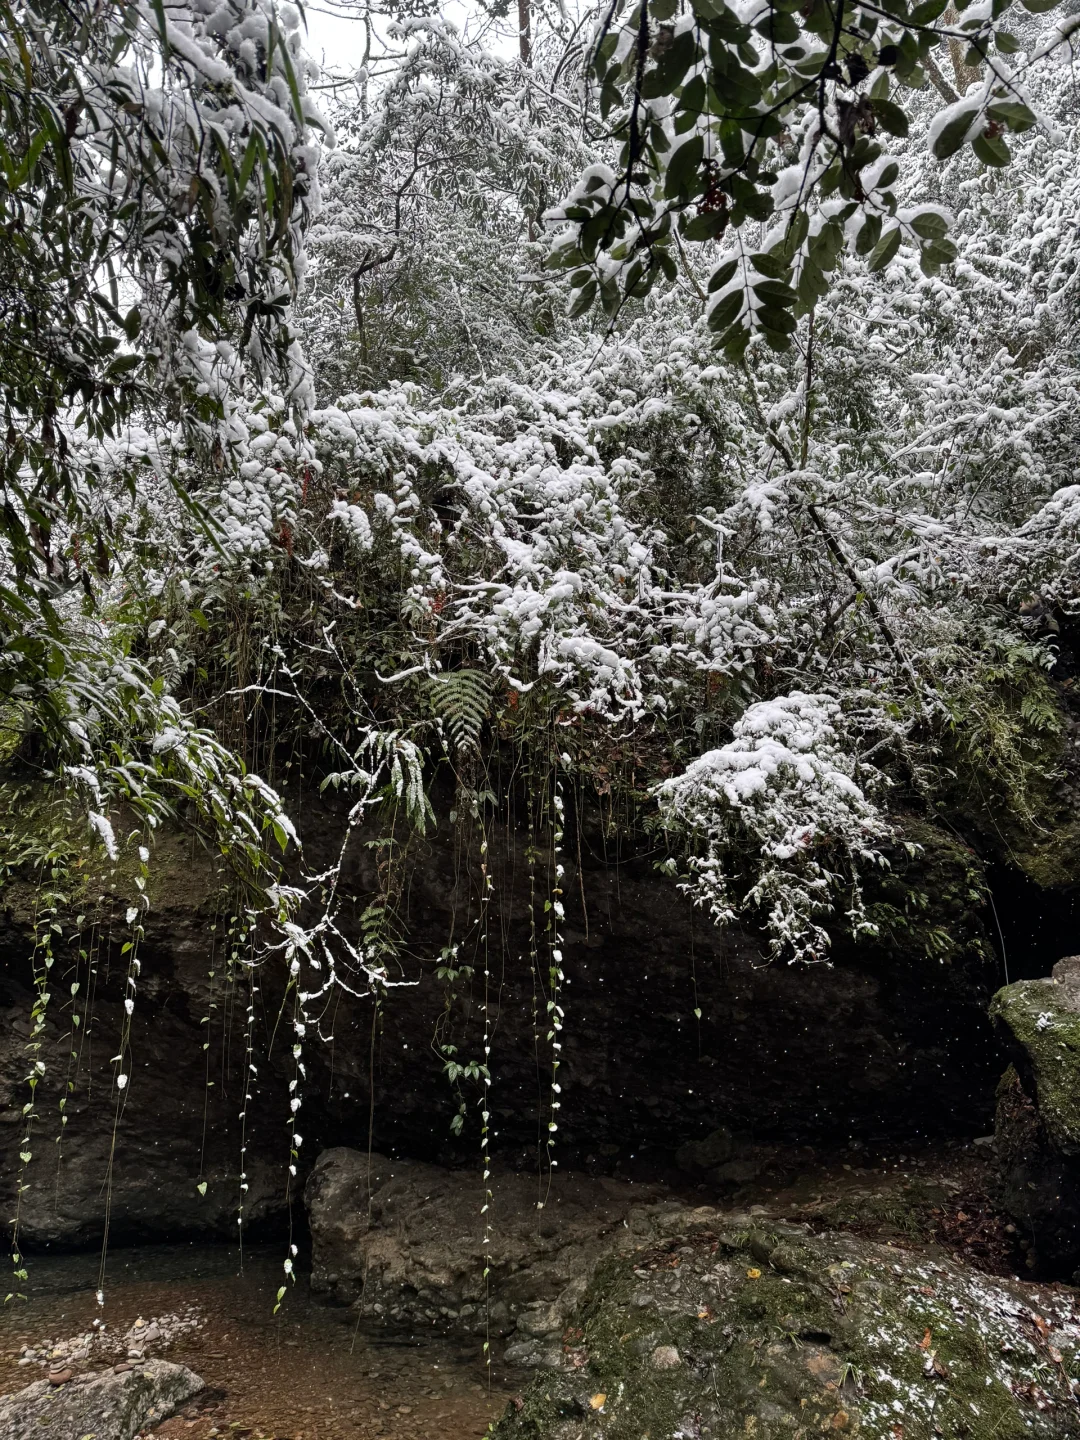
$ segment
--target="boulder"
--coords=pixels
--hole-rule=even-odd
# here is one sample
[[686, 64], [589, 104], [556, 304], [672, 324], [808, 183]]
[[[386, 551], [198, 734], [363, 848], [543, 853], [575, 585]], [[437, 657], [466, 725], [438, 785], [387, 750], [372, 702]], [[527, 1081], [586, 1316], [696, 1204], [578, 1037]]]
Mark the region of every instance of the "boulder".
[[1073, 1381], [1080, 1342], [1072, 1295], [1059, 1288], [995, 1279], [947, 1259], [745, 1213], [700, 1209], [656, 1215], [652, 1233], [613, 1250], [597, 1269], [556, 1350], [494, 1430], [497, 1440], [636, 1440], [645, 1435], [717, 1440], [833, 1435], [888, 1440], [925, 1436], [956, 1440], [1080, 1437], [1080, 1411]]
[[612, 1234], [629, 1231], [641, 1208], [659, 1200], [660, 1191], [649, 1186], [556, 1172], [550, 1186], [533, 1175], [509, 1173], [490, 1177], [491, 1201], [485, 1213], [485, 1183], [477, 1172], [453, 1171], [338, 1147], [320, 1154], [304, 1191], [312, 1241], [312, 1290], [331, 1302], [353, 1306], [360, 1317], [382, 1327], [437, 1327], [474, 1334], [519, 1332], [517, 1364], [542, 1351], [550, 1336], [558, 1337], [597, 1260], [610, 1248]]
[[145, 1427], [157, 1425], [203, 1388], [203, 1381], [187, 1367], [152, 1358], [136, 1365], [85, 1373], [57, 1384], [58, 1377], [38, 1381], [11, 1395], [0, 1397], [0, 1436], [5, 1440], [99, 1440], [129, 1440]]
[[997, 992], [989, 1013], [999, 1027], [1013, 1060], [998, 1088], [995, 1146], [1001, 1167], [1002, 1204], [1019, 1226], [1032, 1271], [1069, 1277], [1080, 1267], [1080, 957], [1067, 957], [1056, 964], [1049, 979], [1020, 981]]

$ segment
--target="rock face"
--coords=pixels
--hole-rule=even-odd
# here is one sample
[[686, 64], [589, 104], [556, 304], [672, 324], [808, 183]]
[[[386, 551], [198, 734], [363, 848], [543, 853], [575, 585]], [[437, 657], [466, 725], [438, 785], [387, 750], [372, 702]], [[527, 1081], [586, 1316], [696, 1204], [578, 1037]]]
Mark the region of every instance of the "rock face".
[[600, 1266], [545, 1368], [495, 1429], [500, 1440], [640, 1440], [643, 1435], [725, 1440], [738, 1436], [858, 1435], [865, 1440], [898, 1440], [904, 1436], [935, 1436], [947, 1440], [1012, 1440], [1033, 1436], [1056, 1440], [1080, 1435], [1080, 1409], [1071, 1379], [1080, 1350], [1080, 1332], [1068, 1293], [988, 1277], [945, 1260], [927, 1258], [845, 1234], [821, 1233], [747, 1214], [685, 1209], [656, 1217], [651, 1233], [630, 1236]]
[[612, 1236], [627, 1230], [639, 1207], [660, 1202], [660, 1190], [602, 1178], [556, 1175], [549, 1187], [531, 1174], [492, 1175], [490, 1208], [484, 1214], [485, 1186], [479, 1175], [446, 1171], [433, 1166], [340, 1148], [320, 1154], [304, 1193], [312, 1239], [312, 1290], [334, 1303], [350, 1305], [376, 1325], [415, 1329], [433, 1326], [475, 1334], [517, 1334], [516, 1354], [509, 1355], [510, 1363], [529, 1364], [558, 1337], [596, 1262], [610, 1248]]
[[[918, 874], [897, 867], [874, 902], [882, 937], [859, 947], [838, 938], [834, 965], [809, 975], [784, 965], [765, 965], [758, 937], [734, 927], [721, 935], [643, 855], [613, 853], [597, 827], [586, 826], [566, 861], [559, 1163], [593, 1173], [652, 1178], [671, 1170], [675, 1151], [726, 1130], [747, 1140], [808, 1142], [984, 1130], [1000, 1062], [985, 1015], [990, 975], [966, 855], [922, 833]], [[187, 837], [165, 834], [154, 844], [130, 1042], [130, 1074], [113, 1141], [115, 1069], [126, 990], [124, 881], [88, 880], [82, 938], [60, 950], [43, 1034], [31, 1162], [21, 1177], [16, 1163], [0, 1165], [0, 1194], [9, 1212], [21, 1180], [22, 1239], [27, 1246], [100, 1244], [108, 1193], [112, 1240], [235, 1234], [242, 1193], [246, 1224], [266, 1230], [286, 1224], [287, 1139], [293, 1058], [276, 1031], [286, 976], [276, 960], [251, 973], [229, 957], [230, 896], [223, 877]], [[371, 1099], [379, 1153], [460, 1166], [478, 1155], [477, 1082], [449, 1083], [433, 1032], [463, 1064], [483, 1059], [485, 1017], [491, 1023], [491, 1152], [502, 1167], [536, 1170], [538, 1124], [550, 1120], [550, 1052], [529, 949], [527, 831], [493, 825], [490, 838], [489, 971], [499, 980], [485, 1000], [482, 970], [452, 987], [436, 973], [449, 938], [469, 933], [476, 886], [455, 834], [443, 830], [412, 844], [402, 882], [402, 923], [410, 936], [398, 979], [373, 1018], [371, 1003], [343, 995], [333, 1008], [333, 1043], [309, 1035], [303, 1061], [300, 1181], [321, 1148], [366, 1142]], [[0, 933], [0, 1144], [11, 1161], [22, 1148], [32, 993], [29, 961], [35, 892], [9, 883]], [[338, 925], [355, 940], [365, 904], [379, 884], [379, 854], [357, 833], [346, 852]], [[297, 805], [309, 868], [319, 871], [338, 854], [344, 815], [334, 796], [308, 795]], [[742, 1158], [719, 1159], [716, 1144], [691, 1156], [691, 1171], [740, 1183]], [[949, 964], [927, 964], [920, 925], [945, 927], [956, 945]], [[935, 897], [924, 918], [904, 914], [909, 887]], [[459, 1140], [450, 1127], [463, 1100], [466, 1126]], [[249, 1009], [256, 1075], [245, 1059]], [[537, 870], [538, 906], [549, 881]]]
[[[118, 1113], [112, 1058], [119, 1051], [128, 961], [120, 950], [129, 930], [115, 901], [116, 884], [100, 879], [104, 893], [84, 896], [88, 919], [78, 946], [58, 950], [40, 1058], [46, 1070], [36, 1092], [32, 1144], [23, 1146], [31, 1009], [29, 916], [34, 897], [13, 883], [3, 893], [8, 908], [0, 920], [0, 1193], [9, 1208], [21, 1177], [22, 1241], [30, 1247], [100, 1245], [111, 1197], [110, 1234], [116, 1241], [208, 1235], [232, 1239], [236, 1234], [242, 1168], [247, 1171], [244, 1213], [253, 1231], [286, 1215], [285, 1179], [276, 1145], [286, 1101], [285, 1080], [268, 1070], [247, 1118], [247, 1134], [241, 1139], [244, 979], [225, 963], [220, 875], [188, 838], [172, 833], [157, 843], [151, 886], [152, 901], [130, 1034], [130, 1078]], [[16, 1154], [26, 1148], [34, 1157], [20, 1178]], [[241, 1166], [240, 1146], [247, 1140], [247, 1165]], [[114, 1118], [117, 1142], [110, 1175]], [[259, 1007], [260, 1044], [266, 1018]]]
[[5, 1440], [98, 1440], [129, 1440], [144, 1427], [158, 1424], [204, 1387], [201, 1379], [185, 1366], [154, 1359], [140, 1362], [134, 1367], [85, 1374], [58, 1385], [49, 1380], [39, 1381], [14, 1394], [0, 1397], [0, 1436]]
[[1050, 979], [1022, 981], [1000, 990], [992, 1002], [991, 1015], [1006, 1037], [1014, 1061], [998, 1088], [996, 1146], [1002, 1167], [1003, 1204], [1019, 1225], [1030, 1246], [1029, 1263], [1036, 1272], [1070, 1276], [1080, 1265], [1080, 957], [1067, 957], [1056, 964]]

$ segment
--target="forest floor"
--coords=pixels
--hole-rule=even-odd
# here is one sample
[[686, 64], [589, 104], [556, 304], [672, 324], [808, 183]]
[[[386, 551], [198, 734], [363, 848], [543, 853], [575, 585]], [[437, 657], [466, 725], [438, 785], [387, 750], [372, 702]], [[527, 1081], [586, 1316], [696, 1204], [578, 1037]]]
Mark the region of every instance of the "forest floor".
[[[275, 1317], [272, 1311], [283, 1259], [278, 1248], [251, 1251], [239, 1274], [236, 1249], [195, 1244], [113, 1251], [109, 1258], [104, 1308], [96, 1304], [96, 1256], [43, 1256], [31, 1261], [30, 1295], [0, 1313], [0, 1393], [19, 1389], [69, 1354], [84, 1365], [123, 1364], [153, 1325], [168, 1343], [153, 1352], [194, 1369], [207, 1386], [196, 1400], [153, 1432], [161, 1440], [436, 1440], [476, 1440], [527, 1382], [528, 1373], [506, 1371], [496, 1344], [488, 1370], [480, 1340], [456, 1341], [431, 1333], [390, 1338], [355, 1328], [346, 1313], [312, 1301], [302, 1273]], [[724, 1198], [708, 1182], [674, 1187], [673, 1198], [693, 1203], [727, 1203], [827, 1229], [848, 1228], [878, 1240], [927, 1253], [942, 1252], [989, 1273], [1025, 1275], [1024, 1238], [993, 1208], [993, 1150], [984, 1142], [873, 1152], [860, 1147], [832, 1154], [773, 1147], [753, 1151], [752, 1178]]]

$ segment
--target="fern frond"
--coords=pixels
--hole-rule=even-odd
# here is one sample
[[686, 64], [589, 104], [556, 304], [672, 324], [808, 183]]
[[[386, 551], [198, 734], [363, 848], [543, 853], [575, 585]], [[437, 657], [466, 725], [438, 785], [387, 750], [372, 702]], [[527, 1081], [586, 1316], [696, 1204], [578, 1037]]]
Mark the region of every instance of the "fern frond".
[[458, 753], [478, 750], [484, 724], [489, 719], [493, 685], [491, 677], [484, 672], [474, 669], [460, 669], [430, 678], [429, 693], [434, 710], [442, 721], [449, 741]]

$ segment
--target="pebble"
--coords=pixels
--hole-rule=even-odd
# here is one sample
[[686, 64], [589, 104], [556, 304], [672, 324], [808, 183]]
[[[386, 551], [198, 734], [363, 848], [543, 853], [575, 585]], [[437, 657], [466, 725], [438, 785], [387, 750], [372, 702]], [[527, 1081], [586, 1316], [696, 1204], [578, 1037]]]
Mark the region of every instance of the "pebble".
[[672, 1345], [663, 1345], [658, 1347], [652, 1352], [651, 1363], [655, 1369], [670, 1369], [678, 1367], [682, 1363], [678, 1350]]

